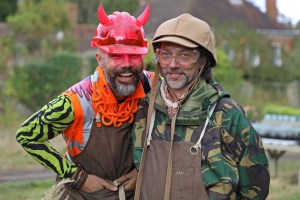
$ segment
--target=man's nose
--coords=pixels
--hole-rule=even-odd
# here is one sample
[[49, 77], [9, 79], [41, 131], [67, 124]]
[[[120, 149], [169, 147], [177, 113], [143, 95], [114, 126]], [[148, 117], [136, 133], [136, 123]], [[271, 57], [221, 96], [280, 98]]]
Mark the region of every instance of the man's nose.
[[131, 65], [131, 61], [129, 55], [123, 54], [125, 55], [122, 55], [121, 63], [119, 63], [123, 66], [130, 66]]
[[169, 62], [169, 67], [177, 67], [178, 62], [177, 61], [177, 57], [175, 56], [174, 55], [171, 59], [170, 64]]
[[126, 66], [130, 63], [130, 60], [129, 55], [124, 54], [123, 56], [122, 54], [122, 64]]

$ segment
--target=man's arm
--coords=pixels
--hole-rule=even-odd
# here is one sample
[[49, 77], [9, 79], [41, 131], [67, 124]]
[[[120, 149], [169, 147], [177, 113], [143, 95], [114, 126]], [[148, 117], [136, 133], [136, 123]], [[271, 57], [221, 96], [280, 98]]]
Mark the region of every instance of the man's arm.
[[65, 158], [55, 149], [54, 149], [49, 140], [59, 135], [72, 123], [74, 119], [74, 115], [72, 106], [70, 100], [65, 96], [60, 96], [50, 102], [41, 109], [26, 120], [17, 131], [16, 137], [17, 141], [21, 144], [25, 151], [29, 153], [36, 161], [48, 168], [52, 170], [56, 173], [62, 178], [70, 178], [77, 168], [75, 164], [72, 163]]
[[268, 196], [270, 179], [268, 162], [266, 154], [260, 137], [247, 118], [242, 110], [236, 105], [231, 110], [229, 113], [231, 113], [231, 124], [226, 128], [231, 135], [235, 139], [228, 144], [235, 156], [237, 162], [238, 174], [239, 175], [238, 190], [239, 195], [240, 195], [247, 199], [264, 199]]

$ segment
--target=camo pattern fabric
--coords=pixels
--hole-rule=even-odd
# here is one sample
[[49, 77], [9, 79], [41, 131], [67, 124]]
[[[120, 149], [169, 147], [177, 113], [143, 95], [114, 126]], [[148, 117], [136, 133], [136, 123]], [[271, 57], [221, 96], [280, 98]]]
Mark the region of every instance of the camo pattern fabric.
[[[196, 95], [204, 91], [200, 87], [194, 91], [180, 107], [180, 111], [176, 121], [176, 125], [174, 139], [175, 142], [197, 142], [204, 125], [208, 109], [213, 103], [217, 101], [217, 105], [212, 116], [201, 143], [202, 145], [202, 157], [201, 161], [203, 182], [210, 199], [264, 199], [268, 196], [270, 179], [268, 162], [262, 142], [260, 137], [256, 131], [251, 125], [241, 107], [226, 95], [219, 84], [212, 80], [210, 84], [217, 92], [218, 99], [214, 96], [205, 98], [201, 101], [197, 101]], [[140, 102], [139, 110], [136, 114], [136, 121], [133, 128], [134, 158], [135, 163], [138, 169], [140, 163], [143, 147], [145, 135], [146, 118], [148, 108], [149, 94], [148, 97]], [[171, 119], [168, 117], [167, 110], [159, 93], [157, 95], [155, 105], [156, 113], [152, 135], [152, 140], [161, 140], [170, 141], [170, 131]]]

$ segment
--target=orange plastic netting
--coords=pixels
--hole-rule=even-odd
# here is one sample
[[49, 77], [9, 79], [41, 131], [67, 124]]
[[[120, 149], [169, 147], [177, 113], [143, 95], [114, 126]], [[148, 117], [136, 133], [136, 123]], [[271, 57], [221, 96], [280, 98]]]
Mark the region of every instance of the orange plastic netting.
[[146, 96], [142, 87], [141, 81], [139, 84], [136, 91], [125, 99], [125, 101], [119, 104], [118, 102], [106, 81], [103, 68], [101, 67], [97, 67], [98, 76], [98, 80], [95, 82], [93, 82], [93, 88], [94, 90], [92, 96], [92, 105], [95, 111], [96, 119], [99, 118], [96, 122], [98, 127], [103, 125], [108, 126], [112, 125], [117, 128], [121, 126], [125, 122], [132, 123], [134, 119], [134, 114], [138, 108], [138, 100]]

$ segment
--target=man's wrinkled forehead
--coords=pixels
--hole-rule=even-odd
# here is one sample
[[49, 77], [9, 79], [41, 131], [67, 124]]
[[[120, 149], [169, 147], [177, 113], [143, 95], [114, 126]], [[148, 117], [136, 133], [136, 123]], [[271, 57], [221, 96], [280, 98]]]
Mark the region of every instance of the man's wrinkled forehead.
[[168, 42], [164, 42], [160, 43], [160, 49], [172, 50], [177, 51], [181, 51], [188, 50], [188, 51], [192, 50], [196, 50], [198, 48], [189, 48], [179, 44]]
[[108, 57], [116, 55], [122, 55], [127, 56], [125, 55], [132, 56], [138, 56], [143, 57], [146, 55], [131, 53], [109, 53], [104, 51], [100, 49], [98, 49], [98, 53], [103, 56], [107, 56]]

